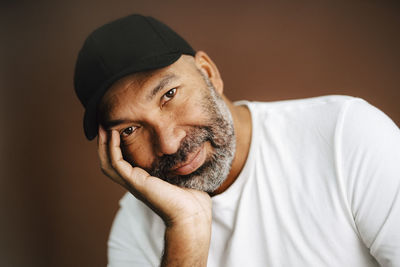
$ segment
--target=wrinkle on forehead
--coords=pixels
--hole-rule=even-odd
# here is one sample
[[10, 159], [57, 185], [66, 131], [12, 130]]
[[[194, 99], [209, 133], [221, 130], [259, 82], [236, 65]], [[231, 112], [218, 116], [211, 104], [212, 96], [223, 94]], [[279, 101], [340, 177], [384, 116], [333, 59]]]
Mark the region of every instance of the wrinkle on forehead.
[[124, 94], [127, 90], [131, 90], [134, 88], [141, 88], [145, 86], [146, 82], [150, 80], [154, 76], [158, 74], [167, 68], [173, 68], [177, 65], [185, 65], [189, 64], [190, 68], [198, 69], [196, 68], [193, 56], [183, 55], [174, 63], [164, 68], [153, 70], [139, 72], [128, 75], [115, 82], [106, 92], [102, 98], [98, 106], [98, 119], [100, 123], [104, 122], [111, 119], [111, 115], [115, 112], [115, 108], [120, 104], [120, 98], [119, 96]]
[[147, 80], [155, 74], [154, 69], [149, 71], [145, 71], [131, 74], [124, 77], [114, 83], [106, 92], [102, 98], [98, 106], [98, 113], [97, 111], [99, 121], [102, 123], [105, 121], [110, 119], [109, 117], [113, 112], [116, 106], [118, 106], [120, 102], [119, 96], [124, 93], [128, 90], [135, 88], [142, 87]]

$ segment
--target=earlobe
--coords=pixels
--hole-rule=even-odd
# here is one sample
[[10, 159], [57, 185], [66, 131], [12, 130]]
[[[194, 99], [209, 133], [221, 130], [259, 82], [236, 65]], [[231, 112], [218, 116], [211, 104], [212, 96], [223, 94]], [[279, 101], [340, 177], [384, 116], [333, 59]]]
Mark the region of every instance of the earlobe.
[[223, 92], [223, 82], [218, 69], [214, 62], [211, 59], [206, 53], [202, 51], [198, 51], [194, 57], [197, 68], [206, 76], [207, 76], [215, 88], [216, 92], [217, 91], [221, 96]]

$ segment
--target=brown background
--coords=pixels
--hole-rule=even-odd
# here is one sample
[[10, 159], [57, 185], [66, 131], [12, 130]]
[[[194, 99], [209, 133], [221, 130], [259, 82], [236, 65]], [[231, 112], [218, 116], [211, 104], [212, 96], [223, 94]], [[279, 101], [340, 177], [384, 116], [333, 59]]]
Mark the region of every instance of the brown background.
[[1, 1], [0, 27], [0, 123], [0, 171], [1, 205], [0, 266], [104, 266], [106, 262], [106, 243], [109, 229], [123, 191], [102, 175], [98, 167], [95, 142], [88, 142], [84, 139], [81, 119], [83, 110], [73, 92], [72, 81], [74, 63], [79, 49], [85, 37], [96, 27], [115, 18], [135, 12], [152, 15], [164, 21], [183, 35], [197, 49], [206, 50], [219, 67], [225, 82], [225, 93], [233, 100], [244, 99], [269, 101], [291, 98], [301, 98], [329, 94], [345, 94], [362, 97], [385, 112], [399, 125], [400, 121], [399, 97], [400, 67], [400, 7], [396, 2], [374, 1], [227, 1], [87, 1], [11, 1]]

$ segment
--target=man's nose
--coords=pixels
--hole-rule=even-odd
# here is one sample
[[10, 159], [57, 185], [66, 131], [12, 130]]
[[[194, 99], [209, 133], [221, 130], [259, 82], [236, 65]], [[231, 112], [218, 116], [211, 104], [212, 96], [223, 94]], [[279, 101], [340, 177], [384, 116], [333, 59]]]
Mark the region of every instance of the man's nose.
[[176, 126], [175, 124], [168, 122], [164, 122], [160, 121], [154, 126], [155, 132], [156, 146], [155, 148], [157, 156], [161, 156], [165, 154], [173, 154], [177, 152], [180, 146], [183, 139], [186, 135], [186, 133], [184, 129]]

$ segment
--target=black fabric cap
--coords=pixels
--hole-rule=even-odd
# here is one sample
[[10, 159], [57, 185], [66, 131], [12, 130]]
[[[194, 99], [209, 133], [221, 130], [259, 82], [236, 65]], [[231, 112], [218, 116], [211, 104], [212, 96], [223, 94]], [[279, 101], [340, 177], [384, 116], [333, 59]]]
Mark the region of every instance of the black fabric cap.
[[186, 54], [194, 56], [195, 52], [189, 44], [175, 32], [167, 26], [154, 18], [135, 14], [111, 22], [97, 29], [89, 35], [79, 53], [75, 68], [74, 85], [76, 94], [85, 108], [84, 120], [83, 120], [85, 136], [90, 140], [94, 139], [97, 135], [98, 130], [97, 111], [97, 107], [102, 97], [110, 86], [115, 82], [125, 76], [132, 73], [160, 68], [170, 65], [180, 58], [181, 54]]

